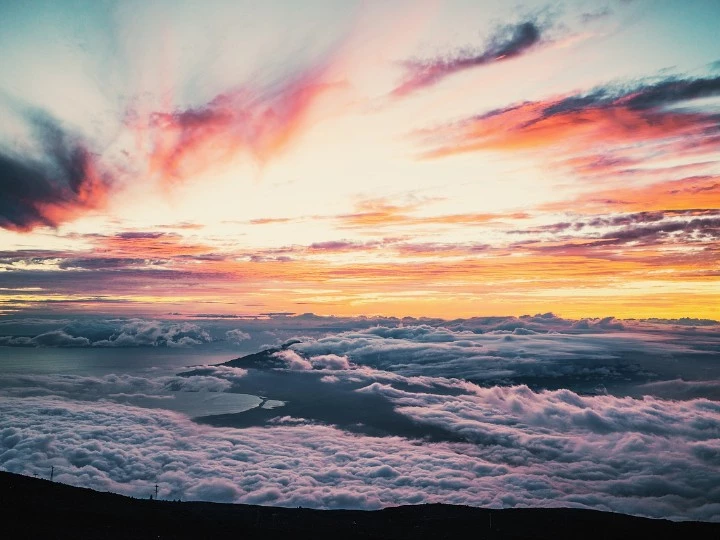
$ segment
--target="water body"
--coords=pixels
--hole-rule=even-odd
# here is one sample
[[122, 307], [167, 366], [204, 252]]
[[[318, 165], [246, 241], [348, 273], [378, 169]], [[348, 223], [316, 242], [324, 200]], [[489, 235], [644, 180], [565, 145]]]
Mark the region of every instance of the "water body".
[[149, 397], [145, 396], [126, 399], [122, 402], [136, 406], [147, 408], [156, 408], [170, 410], [182, 413], [194, 418], [209, 415], [238, 414], [256, 408], [266, 407], [267, 401], [261, 397], [249, 394], [201, 391], [196, 392], [182, 391]]
[[235, 414], [261, 407], [267, 409], [282, 406], [283, 402], [245, 393], [204, 391], [174, 391], [165, 388], [154, 392], [129, 393], [88, 396], [88, 384], [77, 382], [79, 377], [92, 377], [101, 380], [110, 376], [130, 376], [145, 379], [151, 383], [163, 377], [173, 376], [188, 367], [220, 363], [236, 356], [237, 352], [217, 350], [157, 348], [64, 348], [34, 348], [0, 347], [0, 391], [23, 391], [19, 384], [30, 388], [34, 385], [52, 385], [54, 381], [64, 381], [69, 388], [76, 381], [78, 388], [76, 396], [69, 390], [71, 398], [85, 400], [95, 397], [144, 408], [169, 410], [182, 413], [192, 418], [210, 415]]
[[130, 348], [54, 348], [14, 347], [0, 346], [0, 373], [29, 374], [71, 374], [91, 376], [105, 375], [110, 373], [140, 375], [151, 373], [158, 374], [175, 374], [178, 370], [192, 366], [220, 363], [246, 353], [241, 351], [232, 351], [199, 347], [193, 348], [142, 347]]

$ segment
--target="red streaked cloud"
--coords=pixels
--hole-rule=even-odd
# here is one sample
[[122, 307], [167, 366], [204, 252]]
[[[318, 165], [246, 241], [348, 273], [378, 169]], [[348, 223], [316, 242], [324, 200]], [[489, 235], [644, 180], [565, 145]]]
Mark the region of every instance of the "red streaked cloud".
[[498, 225], [507, 221], [521, 220], [530, 218], [531, 214], [527, 212], [494, 213], [490, 212], [441, 214], [431, 215], [423, 214], [423, 208], [436, 201], [435, 199], [426, 200], [396, 201], [389, 197], [376, 197], [355, 202], [353, 212], [340, 214], [312, 215], [289, 217], [259, 218], [235, 222], [239, 224], [260, 225], [274, 225], [307, 222], [332, 222], [339, 230], [354, 230], [370, 232], [392, 227], [401, 228], [416, 228], [421, 229], [425, 226], [473, 226]]
[[248, 85], [219, 95], [203, 106], [168, 112], [155, 112], [145, 119], [131, 115], [138, 137], [149, 145], [149, 164], [151, 173], [159, 176], [162, 181], [173, 182], [227, 162], [244, 153], [263, 163], [285, 150], [307, 127], [311, 109], [322, 95], [338, 87], [338, 83], [328, 80], [334, 59], [327, 59], [267, 88], [258, 88]]
[[284, 218], [261, 218], [253, 219], [249, 220], [249, 224], [254, 225], [265, 225], [270, 224], [287, 223], [292, 221], [292, 218]]
[[708, 151], [713, 150], [720, 135], [719, 114], [671, 107], [691, 100], [720, 95], [720, 77], [702, 79], [670, 79], [632, 89], [601, 88], [589, 93], [562, 96], [542, 101], [531, 101], [501, 109], [454, 124], [421, 133], [434, 148], [425, 153], [425, 157], [436, 158], [461, 153], [484, 150], [509, 151], [546, 151], [572, 168], [578, 159], [577, 172], [611, 170], [626, 163], [655, 156], [659, 153], [702, 147]]

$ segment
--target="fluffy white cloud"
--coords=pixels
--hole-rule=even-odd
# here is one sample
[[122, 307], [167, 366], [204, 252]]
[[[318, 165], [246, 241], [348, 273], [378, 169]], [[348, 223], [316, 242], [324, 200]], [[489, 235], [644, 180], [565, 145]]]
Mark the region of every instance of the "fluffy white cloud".
[[91, 346], [100, 347], [123, 347], [146, 346], [188, 347], [211, 341], [210, 335], [196, 324], [185, 322], [176, 323], [159, 321], [132, 320], [121, 325], [117, 332], [106, 339], [93, 342]]
[[295, 351], [291, 349], [284, 349], [272, 354], [272, 356], [281, 360], [286, 364], [288, 369], [295, 371], [324, 370], [347, 370], [354, 369], [357, 367], [352, 365], [347, 357], [334, 354], [328, 354], [312, 356], [306, 359]]
[[286, 363], [288, 369], [295, 371], [299, 371], [312, 370], [313, 368], [312, 364], [294, 351], [289, 349], [276, 352], [272, 356], [281, 360]]
[[[554, 331], [542, 333], [526, 328], [516, 328], [512, 330], [491, 330], [483, 333], [423, 325], [417, 326], [377, 327], [337, 333], [316, 338], [308, 337], [290, 345], [288, 351], [293, 351], [317, 368], [321, 367], [313, 359], [337, 356], [347, 359], [347, 365], [336, 369], [352, 369], [361, 366], [405, 376], [469, 380], [485, 384], [531, 384], [537, 387], [569, 387], [587, 392], [605, 393], [606, 388], [622, 388], [623, 392], [634, 392], [628, 386], [628, 382], [636, 384], [689, 375], [706, 376], [719, 368], [713, 365], [714, 351], [720, 350], [720, 336], [706, 335], [697, 340], [688, 340], [683, 331], [677, 334], [670, 332], [661, 335], [649, 332], [605, 330], [589, 333], [561, 333]], [[701, 389], [693, 397], [712, 397]], [[601, 320], [594, 325], [615, 326], [612, 322]]]
[[239, 329], [234, 329], [226, 331], [225, 336], [227, 340], [233, 343], [238, 344], [244, 341], [252, 339], [250, 334]]
[[329, 354], [325, 355], [320, 355], [309, 358], [310, 362], [314, 368], [337, 370], [346, 370], [351, 369], [351, 364], [346, 356], [341, 356], [334, 354]]

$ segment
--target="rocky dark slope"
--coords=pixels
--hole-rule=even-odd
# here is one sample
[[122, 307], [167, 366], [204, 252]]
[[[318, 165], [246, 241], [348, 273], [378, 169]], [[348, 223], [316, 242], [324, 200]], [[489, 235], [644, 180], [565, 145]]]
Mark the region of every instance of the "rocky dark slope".
[[404, 506], [374, 511], [311, 510], [225, 504], [142, 500], [55, 483], [0, 471], [0, 508], [2, 537], [7, 539], [26, 538], [155, 538], [204, 538], [285, 539], [289, 538], [338, 539], [410, 539], [414, 538], [451, 539], [627, 539], [663, 538], [720, 539], [720, 524], [653, 520], [611, 513], [572, 509], [517, 509], [495, 510], [443, 505]]

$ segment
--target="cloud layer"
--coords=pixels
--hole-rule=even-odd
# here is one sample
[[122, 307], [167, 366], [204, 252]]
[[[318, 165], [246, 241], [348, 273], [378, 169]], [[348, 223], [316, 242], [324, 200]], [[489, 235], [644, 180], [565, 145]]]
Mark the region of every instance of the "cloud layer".
[[[70, 322], [59, 329], [43, 332], [32, 337], [24, 336], [0, 336], [0, 345], [13, 346], [58, 347], [187, 347], [212, 341], [210, 335], [198, 325], [188, 322], [174, 322], [137, 319], [115, 320], [78, 320]], [[245, 338], [242, 334], [232, 334], [232, 339]]]
[[[544, 316], [461, 321], [454, 330], [444, 326], [417, 325], [393, 327], [379, 326], [366, 329], [332, 334], [325, 337], [301, 340], [282, 352], [291, 369], [317, 369], [323, 367], [321, 360], [329, 356], [342, 359], [349, 376], [361, 376], [355, 369], [362, 366], [407, 377], [452, 378], [472, 381], [482, 385], [523, 383], [538, 388], [567, 388], [588, 393], [633, 393], [637, 384], [687, 377], [698, 377], [705, 370], [710, 369], [718, 350], [717, 324], [709, 326], [706, 332], [646, 323], [634, 326], [612, 319], [567, 321], [548, 314]], [[694, 345], [686, 342], [688, 331], [695, 337]], [[713, 390], [700, 384], [694, 391]], [[658, 387], [668, 396], [671, 388]], [[641, 387], [650, 394], [653, 385]], [[336, 378], [342, 374], [328, 373]]]
[[[0, 466], [9, 471], [44, 475], [54, 465], [57, 480], [146, 498], [158, 483], [161, 497], [326, 508], [373, 508], [406, 503], [439, 502], [485, 506], [574, 506], [677, 519], [720, 520], [720, 408], [716, 380], [719, 328], [712, 320], [620, 321], [610, 318], [569, 321], [548, 313], [522, 317], [494, 317], [447, 321], [402, 321], [304, 316], [245, 322], [245, 329], [261, 335], [263, 328], [277, 327], [277, 338], [293, 331], [303, 334], [280, 347], [225, 366], [200, 366], [177, 376], [151, 371], [107, 375], [6, 373], [0, 379]], [[183, 329], [164, 323], [125, 321], [123, 334], [152, 345], [162, 338], [180, 343]], [[196, 327], [196, 335], [217, 335], [247, 341], [235, 320]], [[104, 325], [57, 320], [69, 331], [82, 328], [88, 342], [106, 339]]]
[[58, 481], [147, 497], [157, 481], [161, 497], [329, 508], [376, 508], [390, 504], [440, 502], [486, 506], [569, 506], [597, 508], [662, 518], [720, 520], [717, 467], [720, 412], [716, 403], [700, 400], [684, 403], [580, 396], [567, 391], [535, 394], [525, 387], [478, 389], [477, 397], [440, 398], [419, 394], [412, 395], [380, 386], [370, 386], [364, 391], [390, 393], [400, 411], [421, 422], [447, 423], [473, 440], [474, 444], [426, 443], [420, 445], [404, 439], [352, 436], [331, 427], [293, 423], [274, 427], [235, 430], [201, 427], [176, 414], [105, 403], [101, 408], [89, 403], [48, 398], [4, 399], [0, 404], [0, 462], [7, 471], [45, 474], [52, 464]]

